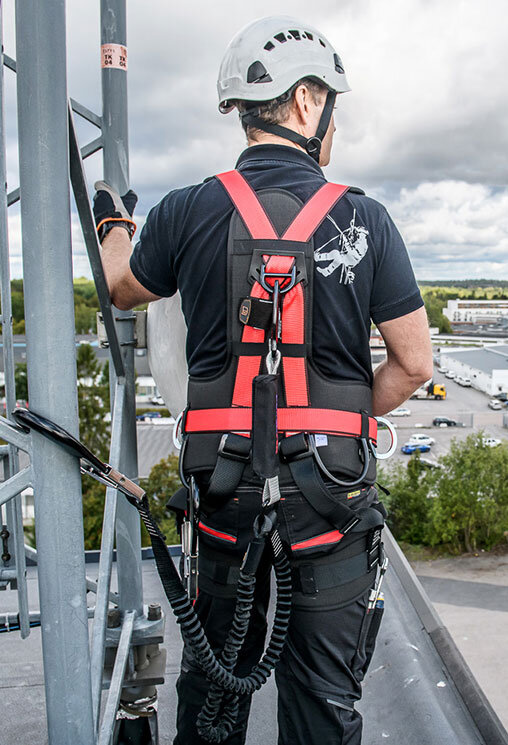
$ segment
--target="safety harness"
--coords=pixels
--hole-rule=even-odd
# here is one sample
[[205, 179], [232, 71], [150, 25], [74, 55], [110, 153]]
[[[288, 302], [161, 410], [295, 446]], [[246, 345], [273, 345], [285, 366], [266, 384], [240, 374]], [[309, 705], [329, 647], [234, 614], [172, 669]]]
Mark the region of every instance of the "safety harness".
[[[365, 383], [325, 379], [312, 359], [313, 235], [332, 208], [348, 190], [347, 186], [325, 183], [303, 207], [294, 195], [279, 189], [269, 189], [256, 193], [238, 170], [216, 176], [235, 206], [230, 225], [228, 243], [228, 332], [229, 360], [222, 373], [211, 378], [190, 378], [187, 409], [182, 422], [184, 445], [181, 456], [183, 473], [211, 472], [206, 495], [208, 503], [216, 506], [230, 498], [243, 477], [250, 478], [260, 467], [255, 461], [259, 448], [253, 448], [253, 432], [262, 432], [270, 416], [276, 416], [275, 442], [263, 437], [266, 451], [280, 453], [276, 470], [282, 483], [295, 483], [317, 512], [326, 517], [343, 535], [360, 520], [355, 512], [332, 497], [328, 486], [333, 483], [345, 488], [375, 482], [375, 448], [377, 440], [377, 420], [371, 416], [371, 389]], [[267, 396], [253, 388], [253, 382], [266, 362], [269, 370], [282, 371], [276, 382], [276, 404], [266, 402]]]

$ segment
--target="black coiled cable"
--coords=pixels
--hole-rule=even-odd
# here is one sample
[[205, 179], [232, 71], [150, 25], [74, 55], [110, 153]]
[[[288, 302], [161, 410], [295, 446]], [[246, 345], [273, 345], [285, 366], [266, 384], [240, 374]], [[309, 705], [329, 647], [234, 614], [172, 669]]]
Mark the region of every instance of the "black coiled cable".
[[[271, 521], [263, 514], [255, 522], [255, 537], [249, 545], [240, 573], [236, 606], [231, 628], [219, 661], [212, 650], [196, 613], [186, 593], [161, 533], [149, 510], [147, 495], [140, 501], [128, 499], [137, 509], [149, 534], [158, 571], [165, 593], [180, 626], [183, 639], [211, 683], [207, 700], [198, 718], [198, 730], [200, 735], [211, 742], [221, 743], [231, 732], [238, 714], [239, 696], [250, 695], [265, 683], [279, 659], [283, 649], [290, 619], [292, 590], [290, 565], [281, 543], [280, 536], [273, 526], [274, 512]], [[268, 536], [270, 540], [277, 585], [277, 599], [273, 626], [268, 645], [261, 659], [246, 677], [238, 677], [232, 674], [246, 636], [253, 602], [256, 579], [255, 574]], [[214, 724], [225, 695], [227, 694], [220, 721]]]

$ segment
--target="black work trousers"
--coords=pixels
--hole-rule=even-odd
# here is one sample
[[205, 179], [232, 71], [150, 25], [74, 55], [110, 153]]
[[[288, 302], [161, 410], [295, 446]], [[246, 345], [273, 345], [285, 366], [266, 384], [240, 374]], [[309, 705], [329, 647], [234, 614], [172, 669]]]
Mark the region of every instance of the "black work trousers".
[[[366, 554], [367, 532], [360, 529], [341, 538], [335, 528], [314, 511], [298, 491], [294, 488], [284, 491], [279, 507], [277, 527], [291, 560], [294, 587], [290, 625], [286, 645], [275, 672], [278, 695], [278, 732], [267, 745], [361, 745], [362, 719], [354, 706], [361, 696], [361, 683], [372, 654], [379, 617], [373, 622], [374, 613], [367, 613], [368, 596], [376, 578], [377, 566], [352, 580], [336, 571], [341, 561], [347, 566], [348, 557]], [[235, 496], [222, 509], [201, 517], [199, 595], [194, 606], [216, 655], [220, 653], [230, 627], [235, 604], [235, 587], [242, 558], [252, 534], [252, 525], [261, 503], [260, 490], [240, 486]], [[177, 683], [178, 700], [177, 735], [173, 745], [205, 745], [206, 741], [196, 733], [196, 718], [205, 700], [209, 684], [188, 649], [184, 649], [180, 676]], [[268, 546], [257, 574], [255, 601], [246, 642], [241, 651], [235, 673], [240, 676], [247, 675], [263, 654], [267, 629], [266, 617], [270, 593], [270, 551]], [[246, 740], [247, 725], [251, 699], [242, 698], [237, 725], [225, 742], [229, 745], [243, 745]], [[356, 490], [348, 501], [364, 507], [377, 500], [375, 488], [370, 487]], [[318, 587], [323, 576], [328, 578], [323, 587]]]

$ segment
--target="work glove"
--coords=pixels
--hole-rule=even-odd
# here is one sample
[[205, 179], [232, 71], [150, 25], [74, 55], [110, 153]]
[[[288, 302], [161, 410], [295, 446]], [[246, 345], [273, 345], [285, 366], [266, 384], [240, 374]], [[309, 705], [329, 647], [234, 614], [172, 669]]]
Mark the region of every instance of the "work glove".
[[129, 190], [125, 195], [121, 196], [110, 186], [105, 181], [97, 181], [95, 184], [96, 193], [93, 200], [93, 209], [99, 240], [102, 244], [103, 239], [111, 229], [116, 226], [124, 227], [128, 232], [131, 239], [136, 231], [136, 225], [132, 219], [131, 220], [138, 198], [133, 190]]

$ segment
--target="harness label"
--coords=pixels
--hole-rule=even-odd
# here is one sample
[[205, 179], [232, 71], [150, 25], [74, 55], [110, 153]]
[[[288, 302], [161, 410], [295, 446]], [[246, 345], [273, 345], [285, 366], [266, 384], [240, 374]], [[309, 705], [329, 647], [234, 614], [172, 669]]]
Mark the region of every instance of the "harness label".
[[327, 435], [323, 434], [316, 434], [315, 437], [315, 441], [316, 447], [320, 447], [329, 445], [328, 444], [328, 439]]
[[[335, 236], [316, 249], [314, 253], [314, 262], [330, 262], [325, 266], [316, 266], [317, 271], [326, 277], [330, 276], [336, 269], [340, 268], [339, 282], [343, 284], [352, 284], [355, 278], [353, 267], [357, 266], [367, 253], [368, 248], [367, 237], [370, 233], [365, 227], [356, 225], [356, 211], [355, 209], [348, 230], [342, 231], [332, 217], [328, 214], [327, 218], [338, 232]], [[329, 250], [323, 251], [327, 246], [331, 246]], [[333, 244], [337, 244], [338, 248], [332, 248]]]

